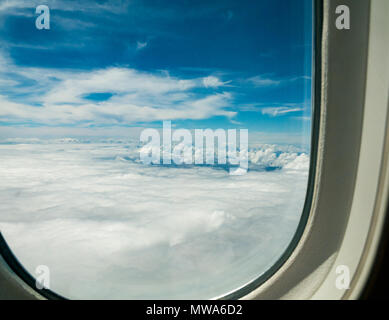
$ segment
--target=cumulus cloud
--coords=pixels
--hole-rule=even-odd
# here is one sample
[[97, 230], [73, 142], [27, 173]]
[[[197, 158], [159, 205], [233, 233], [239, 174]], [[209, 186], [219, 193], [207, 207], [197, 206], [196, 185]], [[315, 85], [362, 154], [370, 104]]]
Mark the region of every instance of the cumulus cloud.
[[[206, 94], [196, 93], [194, 89], [204, 87], [217, 88], [224, 84], [218, 78], [212, 77], [197, 79], [183, 79], [172, 77], [167, 74], [141, 72], [135, 69], [114, 67], [105, 69], [88, 71], [47, 69], [39, 68], [27, 68], [15, 66], [9, 58], [0, 55], [0, 74], [12, 71], [15, 78], [0, 82], [0, 87], [7, 87], [12, 92], [12, 96], [23, 95], [23, 101], [19, 102], [8, 95], [0, 95], [0, 100], [2, 107], [0, 111], [0, 120], [15, 123], [23, 122], [50, 125], [72, 124], [76, 125], [80, 123], [97, 125], [102, 124], [133, 124], [137, 122], [146, 122], [162, 120], [192, 119], [194, 120], [205, 119], [215, 116], [235, 117], [236, 113], [228, 110], [232, 103], [232, 94], [225, 92], [211, 92]], [[94, 101], [86, 97], [97, 93], [110, 93], [110, 98], [105, 101]], [[14, 87], [9, 87], [16, 82], [22, 85]]]
[[210, 76], [203, 79], [203, 83], [206, 88], [216, 88], [225, 85], [220, 79], [214, 76]]
[[[292, 146], [258, 145], [250, 149], [250, 171], [245, 175], [232, 176], [221, 167], [206, 167], [202, 166], [174, 167], [146, 166], [139, 162], [139, 146], [136, 140], [108, 140], [84, 141], [72, 138], [57, 140], [22, 139], [2, 141], [0, 147], [0, 229], [18, 258], [33, 276], [37, 265], [46, 265], [50, 267], [52, 289], [70, 298], [182, 298], [211, 298], [230, 291], [255, 278], [268, 269], [282, 254], [293, 236], [300, 218], [305, 197], [309, 156]], [[266, 168], [277, 166], [277, 170], [270, 171]]]

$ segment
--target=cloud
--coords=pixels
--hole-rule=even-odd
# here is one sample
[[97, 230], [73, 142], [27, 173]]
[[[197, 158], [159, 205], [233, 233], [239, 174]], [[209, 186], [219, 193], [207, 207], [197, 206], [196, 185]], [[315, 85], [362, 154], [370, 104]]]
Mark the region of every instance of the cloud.
[[292, 118], [298, 120], [303, 121], [311, 121], [312, 119], [312, 117], [308, 116], [301, 116], [299, 117], [294, 117]]
[[[196, 120], [207, 119], [214, 116], [234, 117], [237, 113], [227, 110], [232, 104], [232, 94], [225, 92], [201, 93], [195, 92], [197, 88], [206, 87], [216, 89], [225, 84], [215, 77], [187, 79], [172, 77], [168, 74], [144, 72], [129, 68], [117, 67], [87, 71], [16, 67], [8, 57], [0, 55], [0, 75], [12, 72], [13, 78], [1, 83], [0, 87], [17, 82], [21, 85], [10, 89], [12, 94], [0, 94], [0, 100], [2, 107], [0, 111], [0, 121], [11, 123], [35, 123], [43, 125], [79, 125], [80, 123], [94, 125], [118, 125], [165, 120], [192, 119]], [[109, 94], [110, 98], [105, 101], [93, 101], [85, 97], [98, 93]], [[17, 96], [22, 96], [23, 100], [18, 101]]]
[[254, 76], [256, 77], [249, 78], [248, 81], [257, 87], [262, 87], [277, 86], [281, 84], [281, 81], [268, 78], [265, 78], [261, 76]]
[[141, 50], [147, 47], [148, 46], [148, 42], [143, 42], [137, 41], [137, 45], [136, 46], [137, 50]]
[[[46, 265], [50, 267], [52, 289], [70, 298], [185, 299], [212, 298], [241, 286], [269, 269], [289, 245], [300, 219], [305, 197], [309, 156], [293, 146], [255, 145], [249, 149], [250, 165], [248, 174], [231, 176], [225, 168], [200, 166], [172, 167], [144, 166], [138, 161], [140, 142], [128, 136], [139, 136], [139, 126], [166, 120], [200, 120], [221, 116], [234, 123], [234, 95], [225, 91], [227, 83], [216, 70], [197, 72], [198, 78], [176, 76], [168, 73], [140, 71], [131, 66], [120, 66], [87, 70], [26, 67], [16, 65], [9, 56], [0, 53], [0, 120], [0, 136], [0, 229], [18, 258], [33, 276], [37, 265]], [[105, 22], [137, 1], [57, 1], [48, 1], [53, 10], [77, 11], [77, 20], [69, 19], [70, 13], [56, 12], [68, 18], [55, 20], [68, 30], [71, 25], [86, 29], [92, 26], [82, 23], [94, 15], [96, 26], [102, 26], [100, 18]], [[174, 16], [184, 21], [191, 15], [212, 17], [226, 11], [213, 7], [226, 4], [221, 2], [200, 10], [175, 10], [161, 3], [161, 10], [142, 10], [152, 23], [154, 15]], [[33, 8], [35, 1], [16, 0], [0, 4], [1, 14], [16, 14], [20, 8]], [[261, 86], [275, 86], [282, 80], [254, 77], [252, 83]], [[133, 45], [137, 39], [153, 39], [145, 35], [137, 35], [127, 41]], [[53, 135], [62, 138], [38, 139], [38, 135], [42, 137]], [[165, 32], [172, 30], [159, 30], [151, 25], [149, 30]], [[119, 133], [127, 139], [110, 138]], [[107, 27], [116, 28], [116, 23], [106, 23]], [[144, 43], [139, 43], [139, 49], [145, 49]], [[106, 99], [93, 99], [104, 94]], [[301, 143], [301, 136], [292, 138]], [[96, 140], [95, 133], [104, 137]], [[283, 134], [281, 139], [291, 139]], [[139, 14], [133, 9], [130, 14]], [[105, 12], [99, 16], [96, 11]]]
[[217, 88], [225, 85], [226, 83], [223, 82], [218, 78], [214, 76], [210, 76], [203, 78], [203, 85], [207, 88]]
[[18, 82], [14, 80], [4, 79], [0, 79], [0, 87], [12, 87], [18, 84]]
[[311, 80], [311, 77], [307, 76], [300, 76], [285, 78], [284, 79], [280, 78], [276, 78], [266, 77], [262, 75], [257, 75], [259, 76], [252, 77], [246, 80], [250, 83], [256, 87], [273, 87], [282, 85], [286, 85], [286, 84], [302, 80], [308, 81], [306, 80]]
[[33, 8], [33, 1], [23, 0], [5, 0], [0, 3], [0, 12], [3, 11], [7, 11], [14, 8], [24, 8], [28, 7]]
[[[94, 12], [99, 11], [107, 12], [118, 13], [125, 9], [129, 6], [129, 1], [123, 1], [111, 0], [101, 1], [97, 2], [93, 0], [85, 0], [81, 2], [77, 1], [55, 0], [45, 0], [43, 4], [48, 5], [50, 9], [68, 11], [90, 11]], [[40, 3], [37, 4], [37, 1], [31, 0], [3, 0], [0, 4], [0, 12], [3, 11], [9, 13], [11, 10], [14, 14], [15, 10], [13, 9], [29, 9], [36, 8]]]
[[60, 83], [55, 85], [43, 98], [44, 102], [51, 104], [66, 103], [82, 103], [82, 96], [89, 93], [98, 92], [109, 92], [124, 95], [139, 94], [162, 95], [177, 92], [185, 92], [196, 87], [196, 82], [193, 80], [182, 80], [160, 75], [155, 75], [151, 73], [144, 73], [133, 69], [123, 68], [110, 68], [101, 70], [84, 72], [76, 72], [71, 74], [71, 77], [65, 79]]
[[308, 100], [300, 103], [272, 103], [268, 104], [264, 103], [250, 104], [243, 105], [238, 109], [242, 112], [259, 112], [264, 115], [267, 115], [273, 117], [278, 117], [300, 112], [304, 112], [306, 114], [303, 116], [294, 116], [293, 119], [304, 120], [312, 120], [308, 113], [310, 109], [311, 105], [310, 101]]
[[294, 113], [303, 111], [305, 109], [301, 107], [271, 107], [269, 108], [263, 108], [261, 111], [263, 115], [269, 115], [273, 117], [276, 117], [286, 115], [290, 113]]
[[[97, 140], [84, 143], [76, 139], [48, 140], [27, 140], [19, 139], [0, 144], [0, 228], [14, 253], [33, 276], [37, 265], [46, 265], [50, 268], [52, 289], [69, 298], [183, 299], [212, 298], [235, 289], [257, 277], [273, 265], [288, 246], [299, 223], [305, 196], [309, 158], [306, 154], [299, 154], [293, 146], [260, 145], [250, 151], [252, 170], [242, 176], [230, 176], [224, 169], [205, 167], [173, 168], [145, 166], [137, 162], [137, 141], [111, 141]], [[283, 169], [270, 172], [264, 169], [269, 166], [279, 166]]]

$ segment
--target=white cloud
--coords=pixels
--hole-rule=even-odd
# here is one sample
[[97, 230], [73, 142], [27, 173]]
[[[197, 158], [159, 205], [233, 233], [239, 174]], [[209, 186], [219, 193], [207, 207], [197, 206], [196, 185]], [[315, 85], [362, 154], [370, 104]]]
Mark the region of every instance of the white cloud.
[[225, 85], [220, 79], [214, 76], [211, 76], [203, 78], [203, 85], [207, 88], [216, 88]]
[[74, 73], [59, 84], [54, 86], [43, 98], [44, 102], [49, 104], [68, 103], [82, 103], [82, 96], [89, 93], [102, 92], [108, 92], [122, 94], [141, 94], [160, 95], [178, 92], [184, 92], [196, 87], [196, 81], [192, 80], [182, 80], [160, 75], [155, 75], [147, 73], [143, 73], [133, 69], [123, 68], [110, 68], [90, 72]]
[[284, 169], [272, 172], [253, 170], [242, 176], [231, 176], [224, 170], [203, 167], [181, 168], [146, 167], [134, 160], [137, 154], [137, 141], [81, 143], [74, 139], [56, 141], [20, 140], [0, 145], [0, 229], [17, 257], [33, 275], [36, 265], [46, 265], [50, 267], [52, 289], [70, 298], [126, 298], [130, 299], [165, 298], [211, 298], [234, 289], [258, 276], [272, 265], [284, 251], [295, 232], [303, 207], [306, 189], [308, 156], [296, 153], [293, 146], [283, 147], [264, 145], [252, 150], [250, 154], [255, 166], [281, 165]]
[[33, 1], [23, 0], [5, 0], [0, 3], [0, 12], [2, 11], [6, 11], [12, 8], [18, 8], [33, 7]]
[[14, 80], [4, 79], [0, 79], [0, 87], [12, 87], [18, 84], [18, 82]]
[[261, 110], [262, 114], [267, 115], [269, 115], [273, 117], [282, 116], [291, 113], [301, 112], [305, 109], [301, 107], [288, 107], [284, 106], [286, 107], [274, 107], [264, 108]]
[[[137, 122], [146, 122], [162, 120], [193, 119], [199, 120], [217, 116], [233, 117], [237, 114], [228, 110], [232, 103], [232, 96], [228, 93], [195, 94], [193, 90], [206, 85], [212, 88], [216, 88], [223, 84], [218, 78], [212, 77], [197, 79], [180, 79], [161, 73], [156, 74], [143, 72], [128, 68], [112, 68], [88, 71], [47, 69], [39, 68], [26, 68], [13, 65], [11, 60], [4, 55], [0, 55], [0, 77], [2, 72], [11, 72], [15, 75], [34, 83], [13, 89], [14, 93], [23, 94], [25, 102], [21, 103], [13, 101], [5, 95], [0, 95], [1, 106], [0, 113], [1, 120], [11, 122], [33, 122], [49, 125], [76, 125], [81, 122], [99, 125], [133, 124]], [[109, 93], [114, 95], [106, 101], [93, 101], [85, 98], [91, 93]]]
[[281, 81], [272, 79], [270, 78], [265, 78], [261, 76], [256, 76], [249, 79], [247, 80], [257, 87], [262, 87], [277, 86], [281, 84]]
[[137, 50], [141, 50], [147, 47], [148, 46], [148, 42], [143, 42], [137, 41], [137, 45], [136, 46]]
[[278, 79], [270, 77], [266, 77], [262, 75], [257, 75], [259, 76], [252, 77], [246, 80], [251, 83], [256, 87], [272, 87], [276, 86], [283, 85], [297, 81], [304, 80], [311, 80], [311, 77], [307, 76], [301, 76], [285, 78], [280, 78]]
[[[65, 0], [45, 0], [44, 4], [48, 5], [50, 9], [58, 10], [71, 11], [87, 11], [92, 12], [99, 11], [119, 13], [129, 6], [129, 1], [108, 0], [101, 3], [96, 3], [96, 1], [90, 0], [85, 0], [81, 2], [77, 1], [72, 1], [71, 4]], [[12, 9], [32, 8], [36, 8], [40, 4], [33, 0], [3, 0], [0, 4], [0, 12], [4, 11], [8, 13], [11, 9], [13, 14], [17, 11]]]

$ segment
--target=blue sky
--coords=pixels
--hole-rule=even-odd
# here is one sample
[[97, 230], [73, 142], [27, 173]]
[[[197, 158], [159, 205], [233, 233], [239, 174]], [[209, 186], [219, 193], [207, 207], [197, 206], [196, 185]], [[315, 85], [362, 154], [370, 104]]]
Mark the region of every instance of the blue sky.
[[[310, 0], [265, 0], [261, 1], [203, 0], [160, 1], [156, 0], [108, 1], [66, 1], [60, 0], [44, 1], [11, 0], [0, 2], [0, 126], [4, 128], [53, 127], [81, 128], [160, 126], [163, 120], [171, 120], [176, 126], [188, 128], [245, 128], [257, 132], [310, 135], [311, 96], [312, 5]], [[40, 4], [47, 4], [51, 9], [51, 30], [37, 30], [35, 26], [35, 7]]]
[[[16, 256], [33, 276], [37, 265], [48, 265], [51, 271], [53, 290], [70, 298], [214, 298], [250, 282], [268, 269], [285, 251], [296, 231], [304, 204], [310, 162], [309, 157], [311, 102], [312, 0], [35, 0], [0, 0], [0, 193], [1, 229]], [[239, 144], [239, 156], [250, 161], [250, 170], [243, 175], [233, 176], [219, 166], [145, 166], [137, 159], [140, 153], [139, 132], [145, 128], [160, 128], [164, 120], [170, 120], [175, 128], [249, 129], [249, 151]], [[51, 30], [37, 30], [35, 8], [43, 3], [51, 8]]]

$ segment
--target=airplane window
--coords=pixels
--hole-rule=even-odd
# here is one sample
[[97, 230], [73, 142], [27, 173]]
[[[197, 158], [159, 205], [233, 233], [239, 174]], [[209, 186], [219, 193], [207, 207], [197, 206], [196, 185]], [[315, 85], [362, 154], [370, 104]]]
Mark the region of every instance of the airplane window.
[[36, 290], [45, 288], [71, 299], [208, 299], [226, 296], [262, 277], [287, 254], [302, 220], [310, 170], [312, 113], [313, 7], [312, 0], [239, 0], [189, 1], [121, 0], [49, 1], [8, 0], [0, 4], [0, 230], [10, 249], [29, 274], [36, 279]]

